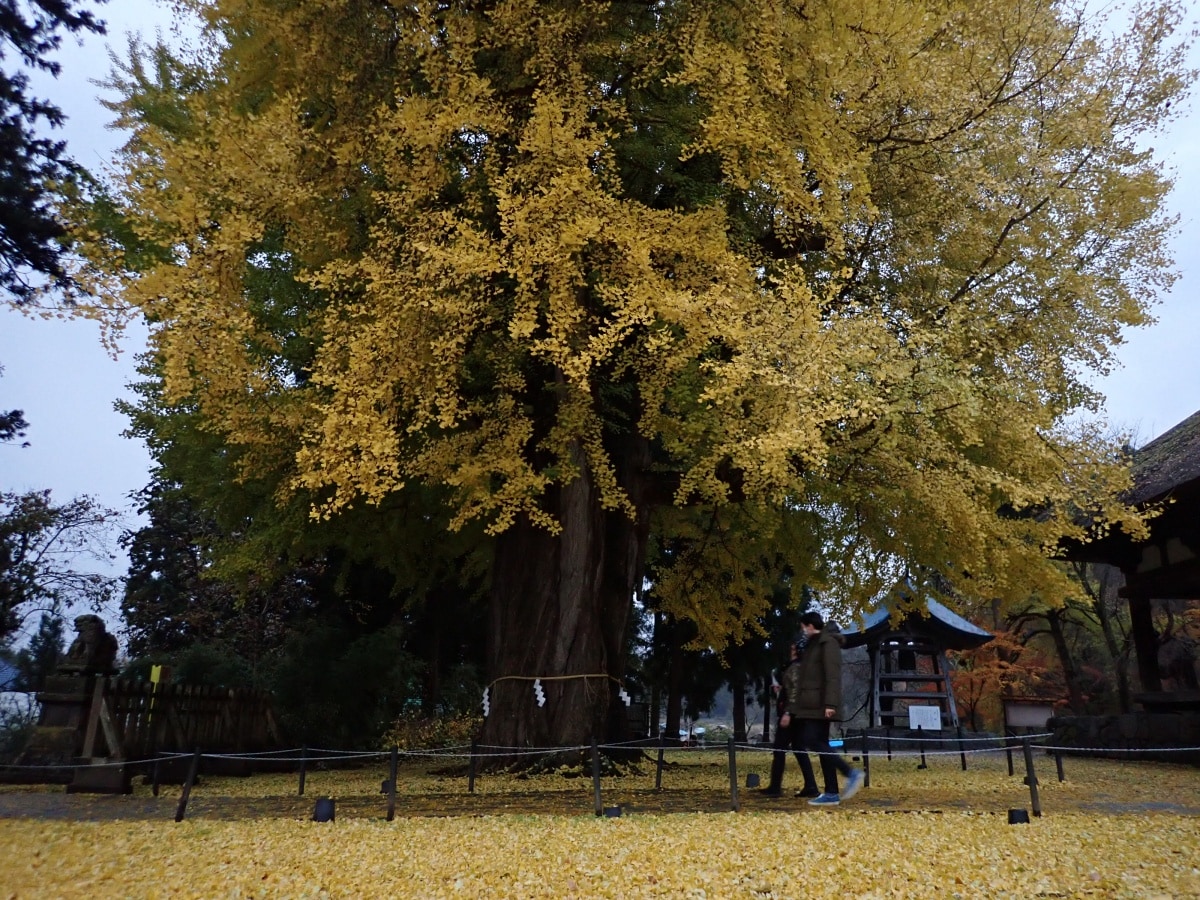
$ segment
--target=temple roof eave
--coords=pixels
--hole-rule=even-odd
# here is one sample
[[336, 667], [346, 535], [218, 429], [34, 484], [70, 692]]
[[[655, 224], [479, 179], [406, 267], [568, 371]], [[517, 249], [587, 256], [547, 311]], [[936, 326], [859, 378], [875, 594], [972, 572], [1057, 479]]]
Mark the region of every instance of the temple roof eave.
[[885, 606], [879, 607], [864, 616], [859, 628], [842, 632], [846, 647], [868, 646], [893, 636], [907, 636], [929, 640], [946, 650], [965, 650], [981, 646], [994, 638], [993, 634], [975, 625], [932, 598], [926, 597], [923, 611], [913, 611], [903, 616], [898, 623], [894, 621], [894, 613]]

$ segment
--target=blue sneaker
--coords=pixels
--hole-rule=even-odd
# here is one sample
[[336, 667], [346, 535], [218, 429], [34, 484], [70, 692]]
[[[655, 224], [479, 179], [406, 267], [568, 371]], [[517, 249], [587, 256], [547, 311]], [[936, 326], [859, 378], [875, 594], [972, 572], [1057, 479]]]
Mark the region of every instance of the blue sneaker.
[[865, 774], [863, 770], [859, 769], [854, 769], [850, 774], [842, 791], [840, 797], [847, 800], [853, 797], [862, 787], [865, 781]]
[[821, 793], [820, 795], [808, 801], [810, 805], [819, 806], [835, 806], [840, 804], [840, 798], [838, 794]]

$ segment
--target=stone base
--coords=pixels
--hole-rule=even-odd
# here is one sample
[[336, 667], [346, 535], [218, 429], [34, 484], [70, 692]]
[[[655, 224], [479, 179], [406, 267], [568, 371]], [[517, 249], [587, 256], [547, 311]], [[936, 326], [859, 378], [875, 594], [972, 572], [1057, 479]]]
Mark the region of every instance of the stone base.
[[67, 793], [132, 794], [132, 774], [125, 764], [111, 764], [109, 760], [101, 758], [82, 760], [75, 772], [75, 777], [67, 787]]

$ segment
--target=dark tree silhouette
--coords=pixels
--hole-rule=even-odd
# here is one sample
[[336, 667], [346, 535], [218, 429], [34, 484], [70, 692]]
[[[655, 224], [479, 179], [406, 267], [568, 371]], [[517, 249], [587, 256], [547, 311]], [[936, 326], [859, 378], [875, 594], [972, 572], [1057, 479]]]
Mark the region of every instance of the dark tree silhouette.
[[29, 69], [59, 75], [60, 65], [48, 56], [60, 46], [64, 31], [104, 33], [104, 24], [73, 0], [0, 1], [0, 289], [9, 293], [18, 304], [28, 299], [35, 287], [29, 275], [39, 274], [62, 286], [68, 283], [60, 261], [63, 229], [55, 214], [56, 184], [70, 179], [79, 169], [65, 154], [65, 142], [46, 137], [44, 131], [62, 126], [65, 117], [56, 105], [30, 95]]

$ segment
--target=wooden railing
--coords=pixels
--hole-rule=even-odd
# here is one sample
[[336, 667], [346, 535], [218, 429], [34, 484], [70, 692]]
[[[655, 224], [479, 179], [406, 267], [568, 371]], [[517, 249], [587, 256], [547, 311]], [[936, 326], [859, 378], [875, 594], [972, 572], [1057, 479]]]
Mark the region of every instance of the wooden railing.
[[208, 752], [252, 752], [276, 748], [282, 744], [271, 711], [269, 694], [259, 691], [198, 686], [161, 684], [122, 678], [97, 678], [90, 706], [82, 753], [83, 757], [106, 757], [114, 759], [145, 759], [161, 753], [190, 752], [201, 746]]

